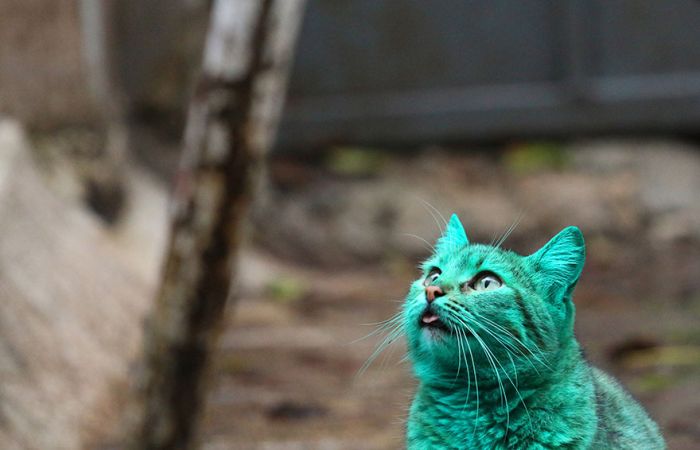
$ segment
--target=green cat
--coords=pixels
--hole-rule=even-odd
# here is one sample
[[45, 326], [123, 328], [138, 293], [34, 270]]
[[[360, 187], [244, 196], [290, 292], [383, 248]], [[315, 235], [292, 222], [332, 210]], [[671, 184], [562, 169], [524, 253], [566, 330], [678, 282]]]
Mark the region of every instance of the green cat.
[[437, 242], [434, 254], [423, 265], [423, 275], [410, 287], [401, 316], [410, 356], [419, 385], [411, 407], [407, 427], [407, 447], [412, 450], [445, 449], [664, 449], [665, 444], [657, 426], [638, 403], [611, 377], [586, 362], [574, 334], [574, 308], [572, 293], [581, 273], [585, 258], [584, 240], [578, 227], [567, 227], [531, 256], [521, 256], [494, 246], [470, 244], [458, 217], [453, 214], [444, 234]]

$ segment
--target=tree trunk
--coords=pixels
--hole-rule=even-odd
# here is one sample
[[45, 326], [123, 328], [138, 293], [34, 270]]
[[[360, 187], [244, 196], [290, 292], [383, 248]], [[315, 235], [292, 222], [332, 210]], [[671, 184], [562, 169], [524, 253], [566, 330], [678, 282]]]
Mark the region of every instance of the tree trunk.
[[162, 282], [153, 313], [147, 324], [145, 364], [142, 382], [143, 398], [131, 449], [190, 449], [204, 398], [204, 375], [217, 338], [225, 306], [234, 278], [234, 265], [258, 166], [270, 144], [279, 118], [293, 46], [303, 10], [303, 0], [217, 0], [214, 5], [205, 50], [202, 75], [194, 94], [189, 110], [181, 170], [176, 181], [171, 236]]
[[105, 144], [97, 161], [90, 168], [86, 190], [88, 203], [97, 214], [106, 222], [110, 224], [116, 222], [123, 211], [125, 202], [124, 175], [124, 168], [129, 152], [129, 132], [126, 122], [126, 107], [122, 81], [118, 76], [115, 67], [117, 60], [115, 55], [117, 38], [116, 29], [119, 18], [117, 0], [80, 0], [83, 62], [89, 89], [97, 110], [100, 112], [100, 123], [105, 135]]

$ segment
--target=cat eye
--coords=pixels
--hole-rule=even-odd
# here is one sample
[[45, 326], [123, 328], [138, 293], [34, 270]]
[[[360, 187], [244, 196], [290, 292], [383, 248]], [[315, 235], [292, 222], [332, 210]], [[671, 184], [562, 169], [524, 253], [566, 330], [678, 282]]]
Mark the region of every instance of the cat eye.
[[424, 279], [423, 284], [426, 287], [430, 285], [438, 278], [442, 271], [438, 268], [434, 267], [429, 272], [426, 278]]
[[503, 284], [499, 277], [494, 274], [490, 272], [484, 272], [479, 274], [478, 274], [469, 282], [464, 284], [463, 291], [470, 289], [476, 291], [491, 291], [500, 288]]
[[475, 290], [480, 291], [485, 291], [494, 290], [500, 288], [502, 284], [501, 281], [494, 276], [489, 275], [479, 279], [474, 286]]

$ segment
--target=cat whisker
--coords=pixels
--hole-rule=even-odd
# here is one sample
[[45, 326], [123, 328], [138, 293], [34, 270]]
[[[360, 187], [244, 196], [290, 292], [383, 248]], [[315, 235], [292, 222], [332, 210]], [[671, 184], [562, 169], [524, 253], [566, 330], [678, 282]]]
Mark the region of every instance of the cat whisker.
[[350, 344], [355, 344], [368, 338], [374, 336], [383, 332], [395, 325], [400, 324], [403, 319], [403, 314], [401, 311], [389, 319], [377, 323], [371, 324], [363, 324], [368, 326], [379, 325], [377, 328], [366, 335], [350, 342]]
[[[499, 393], [501, 396], [501, 405], [506, 409], [507, 419], [507, 424], [509, 424], [509, 409], [507, 406], [508, 402], [507, 399], [507, 395], [504, 388], [499, 374], [492, 357], [495, 357], [481, 337], [466, 323], [458, 317], [454, 317], [452, 318], [465, 328], [476, 338], [489, 362], [496, 377], [499, 387]], [[469, 346], [469, 342], [465, 335], [465, 341]], [[474, 424], [478, 423], [478, 412], [477, 415], [477, 420]], [[472, 362], [475, 371], [475, 366], [472, 358]], [[476, 370], [475, 372], [475, 378], [476, 376]]]
[[395, 339], [394, 338], [388, 346], [387, 344], [388, 352], [386, 355], [382, 360], [380, 364], [380, 368], [384, 368], [388, 362], [392, 357], [396, 348], [395, 346], [393, 347], [390, 345], [400, 339], [401, 335], [403, 334], [401, 330], [398, 334]]
[[[508, 336], [500, 336], [500, 337], [496, 334], [496, 330], [492, 330], [482, 323], [475, 319], [475, 324], [485, 331], [492, 337], [500, 344], [501, 344], [509, 355], [510, 356], [513, 350], [518, 351], [531, 365], [535, 371], [539, 374], [539, 370], [537, 368], [530, 360], [529, 356], [521, 349], [517, 346], [510, 342], [504, 340]], [[502, 329], [512, 337], [515, 337], [508, 332], [504, 329]], [[492, 323], [492, 327], [498, 324]]]
[[[466, 372], [468, 376], [467, 380], [467, 393], [465, 397], [465, 400], [462, 411], [466, 410], [466, 407], [468, 404], [470, 396], [470, 376], [469, 367], [466, 354], [465, 347], [461, 343], [464, 338], [466, 341], [466, 335], [458, 328], [453, 331], [455, 332], [458, 349], [458, 375], [459, 373], [459, 367], [461, 367], [461, 360], [464, 356]], [[455, 376], [455, 381], [457, 378]]]
[[461, 340], [459, 336], [459, 334], [457, 339], [458, 355], [458, 366], [457, 371], [453, 380], [453, 385], [455, 384], [459, 377], [461, 368], [461, 362], [462, 358], [461, 357], [461, 346], [460, 342]]
[[403, 311], [399, 311], [388, 319], [382, 320], [378, 322], [370, 322], [361, 324], [361, 325], [366, 326], [381, 326], [403, 319]]
[[401, 331], [394, 330], [388, 334], [376, 348], [375, 350], [359, 370], [357, 375], [361, 376], [384, 350], [385, 350], [399, 338], [401, 334]]
[[422, 202], [425, 210], [430, 214], [434, 221], [438, 230], [438, 234], [442, 233], [443, 228], [435, 215], [431, 209], [437, 212], [442, 219], [445, 228], [447, 228], [447, 222], [437, 209], [428, 202], [418, 196], [418, 200]]
[[361, 376], [369, 367], [380, 354], [388, 347], [401, 337], [404, 331], [402, 322], [398, 322], [387, 334], [374, 351], [358, 371], [357, 376]]
[[509, 230], [513, 227], [514, 223], [512, 223], [507, 227], [505, 228], [503, 232], [499, 235], [497, 231], [495, 229], [492, 235], [492, 239], [490, 241], [488, 245], [491, 247], [493, 247], [492, 250], [487, 256], [489, 256], [493, 251], [494, 250], [499, 247], [499, 246], [498, 242], [502, 242], [503, 237], [507, 235]]
[[511, 362], [511, 366], [512, 364], [514, 374], [515, 382], [516, 385], [519, 385], [518, 378], [518, 374], [517, 367], [514, 360], [513, 359], [512, 355], [509, 353], [508, 352], [508, 356]]
[[524, 216], [524, 212], [520, 212], [518, 216], [515, 220], [495, 245], [496, 248], [499, 248], [507, 239], [514, 231], [521, 222]]
[[[535, 344], [533, 344], [537, 350], [537, 354], [527, 345], [524, 342], [501, 325], [486, 317], [482, 316], [471, 311], [467, 313], [472, 315], [477, 319], [486, 322], [506, 335], [505, 337], [509, 337], [516, 341], [521, 346], [532, 356], [537, 359], [537, 361], [548, 369], [552, 370], [551, 366], [550, 366], [546, 356], [542, 350]], [[520, 353], [530, 361], [528, 356], [524, 353], [520, 347], [511, 344], [513, 348]], [[539, 374], [539, 371], [536, 366], [530, 362], [534, 370]]]
[[[489, 349], [484, 349], [489, 352], [501, 368], [504, 374], [508, 380], [515, 390], [527, 414], [529, 419], [530, 419], [529, 411], [525, 402], [517, 386], [517, 378], [515, 384], [509, 375], [507, 370], [503, 366], [493, 352]], [[515, 369], [515, 365], [510, 351], [506, 350], [506, 353], [510, 359]], [[486, 331], [489, 332], [486, 328], [482, 328]], [[511, 407], [507, 406], [508, 410]], [[530, 428], [531, 426], [531, 419], [530, 421]], [[516, 376], [517, 374], [517, 368], [516, 370]]]
[[421, 198], [418, 199], [434, 211], [439, 217], [442, 221], [444, 225], [444, 227], [447, 227], [448, 223], [447, 221], [441, 212], [435, 207], [427, 201]]
[[[489, 324], [506, 335], [505, 337], [511, 338], [519, 344], [532, 356], [538, 359], [539, 362], [549, 369], [551, 368], [548, 363], [545, 353], [535, 344], [533, 344], [537, 350], [537, 354], [520, 339], [507, 329], [499, 324], [488, 318], [472, 311], [468, 311], [457, 304], [452, 304], [453, 308], [457, 309], [460, 314], [467, 317], [471, 315], [476, 319], [483, 321]], [[527, 357], [520, 347], [510, 343], [511, 347], [519, 352], [523, 356]], [[539, 356], [543, 356], [544, 360], [540, 359]]]
[[520, 223], [524, 215], [524, 211], [521, 211], [518, 216], [515, 220], [506, 230], [503, 234], [495, 243], [493, 241], [491, 244], [491, 249], [487, 255], [486, 258], [490, 257], [493, 252], [500, 248], [507, 238], [510, 236]]
[[[514, 382], [500, 361], [490, 349], [479, 335], [465, 323], [460, 319], [458, 319], [473, 334], [484, 350], [487, 357], [497, 377], [502, 394], [505, 396], [507, 421], [506, 430], [508, 430], [509, 420], [509, 414], [510, 406], [508, 405], [507, 396], [500, 377], [496, 368], [495, 363], [501, 368], [505, 376], [513, 387], [527, 414], [531, 431], [532, 429], [531, 417], [524, 399], [517, 385], [517, 370], [510, 351], [506, 347], [506, 352], [514, 368], [516, 376], [516, 381]], [[489, 330], [480, 325], [485, 331], [492, 335]]]
[[[482, 324], [475, 320], [475, 324], [486, 331], [491, 336], [499, 343], [501, 344], [508, 353], [510, 353], [510, 349], [517, 350], [524, 357], [529, 359], [527, 355], [523, 351], [513, 344], [509, 342], [505, 341], [490, 330]], [[472, 315], [478, 317], [475, 313], [467, 311], [458, 305], [450, 302], [445, 305], [454, 313], [462, 317], [467, 317], [471, 314]], [[500, 326], [492, 322], [493, 325]], [[533, 369], [538, 370], [535, 368], [533, 364]], [[503, 330], [507, 332], [504, 328]], [[508, 334], [512, 336], [509, 332]]]
[[[474, 377], [476, 398], [476, 418], [474, 422], [473, 436], [475, 436], [477, 428], [479, 416], [479, 406], [480, 408], [479, 399], [479, 393], [478, 378], [472, 350], [468, 340], [465, 333], [463, 333], [469, 354], [472, 365], [472, 369]], [[469, 398], [470, 397], [466, 396], [464, 408], [466, 408]]]
[[427, 240], [417, 235], [409, 233], [401, 233], [401, 235], [402, 235], [415, 238], [421, 241], [427, 245], [427, 249], [434, 253], [436, 251], [435, 250], [434, 246], [430, 244]]
[[[466, 352], [465, 347], [461, 342], [461, 338], [464, 337], [465, 342], [467, 339], [466, 335], [463, 331], [459, 330], [458, 336], [459, 336], [458, 342], [460, 342], [459, 350], [464, 357], [467, 376], [467, 389], [466, 400], [470, 399], [471, 387], [471, 376], [468, 365]], [[466, 401], [465, 406], [466, 408]]]
[[464, 325], [477, 340], [477, 341], [483, 349], [488, 361], [492, 368], [497, 380], [501, 397], [501, 402], [502, 408], [504, 408], [506, 412], [506, 436], [507, 434], [510, 422], [510, 409], [506, 391], [504, 387], [499, 373], [494, 360], [502, 367], [500, 363], [488, 346], [474, 329], [470, 327], [465, 323], [462, 322]]

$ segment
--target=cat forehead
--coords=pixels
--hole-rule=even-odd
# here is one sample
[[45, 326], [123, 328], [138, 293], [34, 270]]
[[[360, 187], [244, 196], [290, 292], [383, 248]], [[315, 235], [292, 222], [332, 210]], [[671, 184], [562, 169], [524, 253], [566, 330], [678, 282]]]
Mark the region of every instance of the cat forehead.
[[447, 267], [455, 267], [461, 269], [477, 269], [486, 266], [504, 266], [521, 265], [523, 257], [511, 251], [487, 245], [479, 244], [471, 244], [452, 251], [439, 253], [429, 262]]

